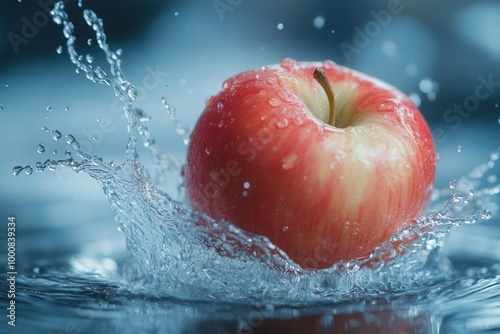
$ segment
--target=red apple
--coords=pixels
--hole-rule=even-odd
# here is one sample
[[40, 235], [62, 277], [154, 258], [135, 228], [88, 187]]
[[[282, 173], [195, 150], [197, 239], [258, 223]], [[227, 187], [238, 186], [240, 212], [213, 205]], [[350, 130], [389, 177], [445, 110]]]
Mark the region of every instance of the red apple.
[[410, 224], [424, 211], [433, 186], [436, 161], [435, 149], [430, 130], [422, 115], [408, 97], [393, 87], [376, 79], [331, 62], [297, 62], [287, 58], [279, 64], [248, 71], [226, 80], [219, 94], [210, 98], [191, 136], [185, 169], [185, 181], [188, 197], [193, 207], [218, 220], [225, 220], [249, 232], [266, 236], [301, 267], [313, 269], [328, 267], [337, 262], [367, 257], [373, 249]]

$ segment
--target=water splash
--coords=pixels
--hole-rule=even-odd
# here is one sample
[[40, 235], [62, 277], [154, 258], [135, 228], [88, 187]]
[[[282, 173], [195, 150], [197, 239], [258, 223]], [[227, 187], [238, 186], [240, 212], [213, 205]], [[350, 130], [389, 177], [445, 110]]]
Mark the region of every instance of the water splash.
[[[205, 215], [191, 210], [186, 200], [181, 178], [182, 166], [170, 153], [157, 146], [153, 136], [144, 124], [151, 118], [135, 104], [137, 93], [134, 85], [126, 79], [121, 67], [121, 50], [111, 51], [107, 43], [102, 20], [90, 9], [84, 11], [85, 22], [95, 31], [95, 40], [105, 55], [110, 69], [110, 75], [84, 58], [75, 48], [74, 25], [69, 21], [63, 2], [58, 2], [52, 12], [54, 22], [62, 26], [68, 54], [78, 73], [82, 73], [92, 82], [110, 87], [123, 104], [129, 139], [125, 149], [126, 157], [124, 163], [108, 162], [97, 156], [91, 156], [83, 152], [77, 139], [71, 134], [65, 136], [69, 149], [65, 151], [65, 159], [44, 161], [36, 164], [36, 171], [53, 170], [58, 167], [70, 167], [76, 172], [84, 172], [96, 180], [101, 186], [110, 204], [115, 218], [126, 237], [128, 259], [124, 269], [125, 278], [142, 286], [180, 299], [233, 301], [272, 304], [298, 305], [311, 302], [331, 302], [380, 294], [408, 292], [442, 282], [452, 281], [457, 274], [441, 250], [446, 236], [451, 228], [463, 224], [471, 224], [491, 217], [491, 212], [485, 209], [500, 190], [500, 185], [488, 174], [494, 167], [500, 153], [494, 152], [486, 163], [477, 167], [468, 175], [452, 182], [449, 188], [435, 191], [432, 197], [429, 214], [417, 219], [415, 224], [393, 236], [388, 242], [377, 247], [367, 259], [334, 264], [331, 268], [317, 271], [305, 271], [265, 237], [247, 233], [226, 222], [213, 220]], [[136, 150], [139, 141], [150, 151], [154, 165], [154, 176], [143, 165]], [[17, 175], [23, 172], [30, 175], [34, 169], [30, 166], [16, 166], [11, 173]], [[176, 131], [187, 145], [188, 129], [176, 123]], [[162, 102], [169, 116], [175, 120], [175, 109], [169, 105], [165, 96]], [[62, 132], [44, 127], [56, 140], [62, 137]], [[284, 162], [284, 167], [291, 167], [296, 158]]]

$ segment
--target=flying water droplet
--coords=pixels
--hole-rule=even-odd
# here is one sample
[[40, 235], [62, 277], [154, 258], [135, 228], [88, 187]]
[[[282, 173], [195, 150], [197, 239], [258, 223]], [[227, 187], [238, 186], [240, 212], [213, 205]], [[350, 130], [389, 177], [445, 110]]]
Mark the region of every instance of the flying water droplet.
[[87, 41], [87, 43], [90, 47], [92, 44], [92, 40], [93, 42], [92, 38], [89, 38]]
[[65, 111], [69, 111], [70, 107], [68, 106], [66, 106]]
[[41, 144], [39, 144], [37, 148], [37, 152], [41, 154], [41, 153], [45, 152], [45, 147]]
[[24, 168], [21, 166], [17, 166], [13, 167], [12, 171], [12, 175], [17, 176], [21, 173]]
[[53, 139], [57, 141], [58, 140], [62, 137], [62, 133], [60, 131], [56, 130], [52, 131], [53, 133]]
[[75, 138], [71, 135], [67, 135], [66, 138], [66, 143], [70, 145], [76, 142]]
[[284, 26], [283, 23], [278, 23], [277, 27], [279, 31], [280, 30], [283, 30]]
[[58, 46], [56, 50], [57, 54], [62, 54], [63, 48], [61, 45], [59, 46]]
[[4, 109], [4, 108], [1, 104], [0, 106], [0, 111], [3, 111]]
[[316, 29], [320, 29], [324, 27], [326, 21], [324, 16], [320, 15], [319, 15], [314, 18], [313, 25]]
[[457, 147], [457, 150], [459, 153], [462, 152], [462, 148], [463, 148], [461, 145]]
[[419, 84], [419, 88], [421, 91], [422, 92], [426, 94], [432, 92], [433, 90], [433, 82], [428, 79], [422, 79]]
[[454, 179], [450, 181], [449, 184], [449, 188], [453, 190], [454, 189], [455, 189], [457, 185], [457, 181], [458, 180]]
[[292, 154], [282, 159], [282, 168], [286, 170], [288, 170], [294, 167], [298, 162], [298, 157], [296, 154]]
[[382, 51], [388, 58], [392, 58], [396, 55], [397, 51], [397, 46], [395, 42], [390, 40], [387, 40], [383, 42], [382, 47]]
[[418, 93], [413, 92], [408, 95], [408, 96], [412, 102], [413, 102], [416, 107], [419, 107], [421, 104], [421, 99]]
[[86, 60], [89, 64], [93, 62], [94, 59], [92, 55], [88, 54], [86, 56]]
[[47, 106], [46, 109], [48, 111], [52, 111], [53, 110], [51, 106]]
[[130, 98], [130, 99], [135, 100], [137, 97], [137, 91], [135, 86], [131, 84], [128, 86], [127, 93]]
[[25, 170], [25, 174], [27, 175], [31, 175], [33, 172], [33, 170], [31, 166], [27, 166], [23, 169]]
[[416, 65], [412, 63], [411, 63], [407, 65], [405, 69], [407, 75], [411, 77], [412, 77], [418, 74], [418, 69]]
[[497, 176], [495, 175], [490, 175], [487, 177], [487, 181], [492, 184], [496, 183], [497, 181]]
[[483, 210], [481, 214], [481, 218], [487, 220], [491, 219], [492, 215], [491, 211], [489, 210]]
[[427, 78], [420, 81], [419, 86], [420, 91], [425, 94], [430, 101], [434, 101], [436, 98], [437, 94], [439, 90], [439, 85]]

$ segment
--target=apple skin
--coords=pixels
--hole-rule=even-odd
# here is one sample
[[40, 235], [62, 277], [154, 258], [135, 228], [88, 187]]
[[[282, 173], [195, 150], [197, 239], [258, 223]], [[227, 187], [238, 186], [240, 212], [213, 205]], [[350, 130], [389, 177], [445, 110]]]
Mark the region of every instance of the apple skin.
[[[386, 241], [397, 232], [415, 222], [415, 218], [424, 212], [434, 183], [436, 155], [431, 133], [422, 115], [408, 97], [388, 84], [332, 62], [297, 62], [285, 58], [280, 64], [247, 71], [228, 79], [223, 85], [222, 91], [208, 100], [206, 107], [192, 133], [184, 173], [188, 199], [193, 207], [215, 219], [228, 221], [246, 231], [267, 237], [302, 268], [317, 269], [329, 267], [337, 262], [368, 257], [375, 247]], [[329, 103], [325, 91], [313, 77], [313, 71], [319, 67], [324, 71], [335, 95], [336, 126], [328, 125]]]

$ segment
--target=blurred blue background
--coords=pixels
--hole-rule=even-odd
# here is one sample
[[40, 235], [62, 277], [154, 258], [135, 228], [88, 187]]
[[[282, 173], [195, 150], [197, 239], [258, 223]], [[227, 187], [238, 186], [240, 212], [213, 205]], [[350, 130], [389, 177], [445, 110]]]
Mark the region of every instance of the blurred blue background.
[[[83, 8], [91, 8], [102, 18], [112, 49], [123, 48], [123, 68], [128, 79], [139, 87], [138, 103], [153, 116], [150, 127], [160, 146], [170, 148], [182, 161], [186, 149], [161, 103], [162, 95], [176, 108], [179, 120], [192, 128], [209, 96], [217, 92], [226, 78], [249, 68], [275, 63], [286, 57], [302, 60], [319, 60], [330, 59], [385, 80], [409, 95], [420, 108], [433, 130], [440, 159], [436, 184], [441, 188], [487, 159], [489, 153], [499, 147], [500, 87], [500, 3], [496, 1], [466, 0], [418, 1], [266, 1], [262, 0], [166, 1], [82, 0]], [[87, 152], [109, 160], [123, 161], [126, 142], [126, 125], [113, 92], [107, 87], [95, 85], [76, 73], [65, 52], [59, 55], [56, 50], [64, 41], [60, 27], [53, 23], [45, 8], [51, 1], [10, 1], [0, 3], [0, 202], [1, 220], [11, 213], [18, 217], [19, 232], [27, 241], [18, 249], [30, 258], [40, 259], [56, 250], [58, 254], [71, 253], [84, 246], [104, 253], [123, 246], [122, 234], [117, 232], [108, 204], [98, 185], [85, 175], [77, 175], [68, 169], [15, 177], [11, 175], [12, 167], [61, 156], [66, 148], [63, 140], [56, 142], [40, 127], [45, 126], [75, 135], [85, 145]], [[75, 22], [79, 49], [82, 54], [90, 53], [95, 56], [93, 63], [106, 67], [95, 41], [89, 47], [87, 40], [94, 37], [84, 22], [76, 0], [66, 2], [71, 19]], [[47, 149], [43, 154], [36, 152], [40, 142]], [[491, 206], [494, 217], [498, 208]]]

